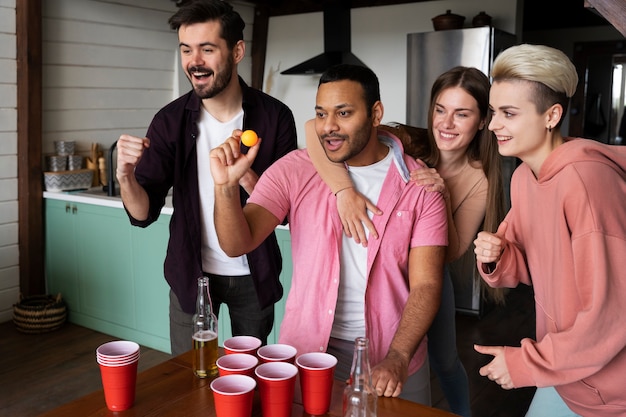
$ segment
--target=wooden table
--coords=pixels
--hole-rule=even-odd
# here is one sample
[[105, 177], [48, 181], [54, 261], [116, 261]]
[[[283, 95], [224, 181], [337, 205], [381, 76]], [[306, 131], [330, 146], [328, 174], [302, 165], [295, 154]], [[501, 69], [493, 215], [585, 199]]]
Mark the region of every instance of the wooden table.
[[[214, 417], [215, 413], [212, 393], [210, 389], [210, 379], [199, 379], [194, 376], [191, 369], [191, 350], [138, 374], [135, 403], [132, 408], [123, 412], [112, 412], [107, 409], [102, 390], [87, 395], [41, 415], [40, 417], [97, 416], [143, 417], [147, 416]], [[396, 417], [409, 416], [432, 417], [451, 417], [456, 415], [443, 411], [397, 398], [378, 398], [378, 417]], [[326, 417], [342, 417], [342, 393], [346, 383], [336, 380], [333, 387], [331, 408]], [[303, 417], [310, 416], [303, 411], [299, 386], [297, 382], [292, 413], [292, 417]], [[252, 417], [261, 417], [259, 394], [256, 392], [253, 407]]]

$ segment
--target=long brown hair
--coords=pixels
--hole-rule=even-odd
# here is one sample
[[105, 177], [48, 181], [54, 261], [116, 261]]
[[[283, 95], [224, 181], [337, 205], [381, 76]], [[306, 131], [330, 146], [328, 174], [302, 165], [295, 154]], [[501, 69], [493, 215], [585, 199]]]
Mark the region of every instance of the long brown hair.
[[[489, 110], [489, 97], [490, 83], [488, 77], [478, 69], [470, 67], [457, 66], [439, 76], [432, 86], [430, 104], [428, 116], [428, 133], [434, 143], [432, 121], [437, 99], [444, 90], [455, 87], [461, 88], [474, 98], [478, 105], [481, 119], [485, 121], [484, 127], [478, 130], [468, 147], [466, 153], [470, 163], [474, 162], [480, 164], [488, 182], [488, 186], [485, 217], [483, 221], [483, 230], [495, 233], [505, 214], [505, 206], [501, 157], [498, 151], [495, 136], [487, 127], [491, 118], [491, 114]], [[482, 285], [483, 291], [490, 298], [499, 304], [504, 302], [504, 291]], [[436, 166], [440, 157], [439, 149], [434, 145], [428, 158]]]
[[[486, 211], [483, 227], [486, 231], [495, 232], [505, 214], [504, 193], [502, 175], [501, 157], [498, 152], [496, 140], [492, 132], [487, 129], [491, 115], [489, 111], [489, 95], [490, 85], [488, 77], [477, 68], [457, 66], [439, 76], [432, 86], [428, 120], [428, 134], [433, 137], [433, 130], [432, 121], [437, 99], [443, 90], [454, 87], [458, 87], [464, 90], [477, 101], [481, 119], [485, 121], [483, 129], [478, 130], [474, 138], [470, 143], [467, 149], [467, 156], [470, 162], [474, 161], [480, 163], [483, 171], [488, 181], [488, 189]], [[431, 149], [430, 159], [436, 165], [439, 160], [439, 150], [436, 146]]]

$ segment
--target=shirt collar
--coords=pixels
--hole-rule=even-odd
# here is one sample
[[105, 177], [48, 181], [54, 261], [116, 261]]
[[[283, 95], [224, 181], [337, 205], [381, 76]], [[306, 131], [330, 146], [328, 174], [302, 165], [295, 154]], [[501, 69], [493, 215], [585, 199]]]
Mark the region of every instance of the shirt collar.
[[390, 149], [393, 154], [393, 160], [396, 167], [400, 175], [406, 184], [410, 179], [409, 170], [404, 160], [404, 150], [401, 141], [394, 135], [386, 131], [378, 130], [378, 138], [381, 142], [390, 147]]

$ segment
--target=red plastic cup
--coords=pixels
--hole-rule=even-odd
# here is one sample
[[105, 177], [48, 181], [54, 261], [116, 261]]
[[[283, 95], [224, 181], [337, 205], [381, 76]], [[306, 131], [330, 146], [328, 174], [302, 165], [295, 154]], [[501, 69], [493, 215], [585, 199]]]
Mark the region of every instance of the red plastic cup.
[[261, 347], [257, 350], [257, 354], [262, 363], [273, 362], [286, 362], [294, 364], [297, 351], [295, 347], [285, 344], [272, 344]]
[[219, 375], [222, 376], [235, 374], [246, 375], [254, 378], [254, 370], [258, 363], [258, 357], [248, 354], [240, 354], [236, 353], [223, 356], [217, 359], [216, 363], [219, 371]]
[[338, 360], [333, 356], [329, 354], [320, 352], [313, 352], [300, 355], [296, 360], [296, 364], [299, 370], [302, 399], [305, 412], [312, 415], [322, 415], [329, 411], [331, 400], [334, 375], [334, 371]]
[[250, 417], [252, 412], [254, 390], [256, 383], [254, 379], [248, 376], [242, 375], [227, 375], [218, 377], [211, 382], [210, 387], [213, 392], [215, 408], [217, 417]]
[[255, 370], [255, 374], [258, 382], [261, 401], [261, 409], [263, 417], [291, 417], [294, 396], [295, 382], [298, 371], [295, 365], [285, 362], [269, 362], [259, 365]]
[[117, 340], [102, 344], [96, 349], [96, 353], [98, 357], [104, 358], [112, 360], [120, 359], [124, 359], [139, 354], [140, 346], [135, 342], [123, 340]]
[[123, 340], [117, 340], [102, 344], [96, 350], [96, 358], [100, 368], [105, 400], [108, 409], [112, 411], [122, 411], [131, 408], [134, 403], [138, 362], [140, 354], [140, 346], [135, 342]]
[[135, 394], [137, 371], [138, 360], [134, 360], [136, 361], [121, 365], [107, 365], [100, 363], [101, 377], [104, 391], [105, 401], [108, 409], [112, 411], [122, 411], [131, 408], [135, 399]]
[[223, 347], [226, 354], [241, 353], [249, 354], [254, 355], [262, 343], [260, 339], [252, 336], [234, 336], [224, 341]]

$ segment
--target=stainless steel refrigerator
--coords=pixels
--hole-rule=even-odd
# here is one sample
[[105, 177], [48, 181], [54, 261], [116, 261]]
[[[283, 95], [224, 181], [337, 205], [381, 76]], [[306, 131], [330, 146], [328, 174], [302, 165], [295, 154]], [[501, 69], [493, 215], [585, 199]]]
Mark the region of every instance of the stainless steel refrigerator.
[[[431, 88], [437, 77], [444, 72], [458, 65], [476, 67], [488, 75], [493, 61], [499, 52], [516, 44], [516, 36], [491, 27], [472, 28], [407, 34], [407, 90], [407, 124], [427, 128], [428, 113]], [[491, 307], [481, 296], [480, 278], [475, 275], [475, 260], [472, 246], [464, 256], [450, 265], [450, 269], [455, 290], [455, 301], [458, 312], [481, 316]], [[517, 162], [512, 158], [503, 158], [505, 194], [508, 206], [509, 184], [510, 176]]]
[[444, 72], [458, 65], [476, 67], [488, 75], [495, 56], [503, 50], [517, 43], [515, 36], [492, 27], [485, 27], [436, 31], [407, 34], [407, 88], [407, 120], [410, 125], [426, 128], [431, 86], [438, 76]]

